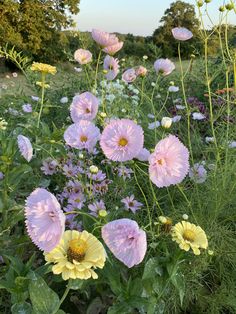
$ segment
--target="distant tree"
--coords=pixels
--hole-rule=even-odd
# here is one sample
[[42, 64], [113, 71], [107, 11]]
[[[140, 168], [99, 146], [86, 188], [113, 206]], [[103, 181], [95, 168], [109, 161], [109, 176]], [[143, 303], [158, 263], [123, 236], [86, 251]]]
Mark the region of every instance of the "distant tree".
[[7, 43], [11, 46], [14, 45], [17, 49], [45, 59], [45, 58], [56, 59], [62, 54], [66, 39], [61, 30], [69, 27], [73, 25], [73, 21], [70, 14], [77, 14], [79, 11], [79, 4], [80, 0], [0, 0], [0, 42], [2, 46]]
[[177, 27], [185, 27], [190, 30], [191, 30], [194, 35], [193, 39], [185, 43], [183, 53], [186, 57], [193, 52], [194, 47], [200, 50], [201, 46], [198, 36], [200, 26], [200, 22], [196, 16], [194, 5], [181, 1], [176, 1], [171, 4], [169, 8], [165, 11], [164, 15], [160, 21], [161, 25], [154, 31], [153, 35], [153, 39], [154, 43], [162, 48], [164, 54], [168, 56], [177, 56], [177, 44], [173, 37], [171, 32], [172, 28]]

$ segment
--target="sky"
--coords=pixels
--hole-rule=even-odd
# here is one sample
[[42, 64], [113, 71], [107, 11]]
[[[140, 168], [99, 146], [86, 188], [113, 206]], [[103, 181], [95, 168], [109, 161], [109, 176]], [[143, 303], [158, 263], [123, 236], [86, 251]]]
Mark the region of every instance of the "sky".
[[[74, 18], [77, 24], [77, 29], [81, 31], [90, 31], [95, 28], [110, 32], [131, 33], [135, 35], [143, 35], [145, 36], [152, 35], [153, 31], [158, 27], [159, 19], [163, 16], [164, 12], [174, 0], [80, 0], [80, 13]], [[214, 22], [216, 23], [218, 18], [218, 8], [225, 0], [212, 0], [209, 6], [209, 11]], [[234, 12], [231, 12], [230, 22], [236, 24], [236, 16]], [[185, 1], [195, 5], [195, 0]]]

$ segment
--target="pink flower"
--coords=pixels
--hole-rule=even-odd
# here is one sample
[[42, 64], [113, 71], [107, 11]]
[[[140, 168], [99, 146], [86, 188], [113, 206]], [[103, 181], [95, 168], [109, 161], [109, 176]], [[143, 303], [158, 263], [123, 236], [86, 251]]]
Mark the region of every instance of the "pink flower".
[[92, 55], [90, 51], [83, 49], [80, 49], [76, 50], [74, 54], [74, 58], [79, 64], [84, 65], [82, 64], [87, 64], [92, 61]]
[[100, 47], [104, 48], [108, 46], [116, 45], [119, 41], [116, 35], [108, 33], [100, 30], [94, 29], [92, 31], [92, 37], [95, 41]]
[[173, 62], [168, 59], [157, 59], [154, 64], [154, 67], [157, 74], [162, 74], [164, 76], [169, 75], [175, 68], [175, 66]]
[[135, 70], [132, 68], [127, 70], [122, 74], [122, 80], [126, 82], [126, 83], [130, 83], [134, 81], [137, 78]]
[[145, 148], [142, 148], [138, 155], [135, 156], [135, 158], [141, 161], [148, 161], [150, 156], [150, 152]]
[[134, 221], [129, 219], [119, 219], [108, 223], [102, 227], [102, 237], [104, 241], [108, 247], [118, 260], [122, 262], [128, 267], [130, 268], [141, 263], [145, 255], [147, 249], [147, 245], [146, 234], [143, 230], [139, 228], [138, 224]]
[[136, 76], [141, 76], [142, 77], [146, 76], [147, 72], [147, 69], [145, 67], [141, 66], [140, 66], [136, 68], [135, 72]]
[[33, 149], [30, 140], [26, 137], [22, 135], [18, 135], [17, 139], [18, 145], [18, 147], [20, 151], [22, 156], [29, 162], [32, 158], [33, 154]]
[[59, 203], [53, 194], [42, 188], [36, 188], [30, 195], [27, 199], [25, 209], [26, 225], [28, 233], [33, 242], [43, 251], [49, 252], [56, 247], [60, 240], [65, 229], [65, 217], [62, 211]]
[[117, 42], [116, 44], [110, 45], [104, 48], [103, 51], [109, 55], [113, 55], [121, 49], [122, 49], [123, 45], [123, 42]]
[[177, 27], [172, 29], [172, 33], [175, 39], [182, 41], [186, 41], [192, 38], [193, 36], [192, 32], [187, 29], [183, 27]]
[[104, 70], [108, 71], [106, 75], [105, 76], [107, 80], [112, 80], [116, 77], [119, 72], [119, 63], [118, 59], [116, 59], [112, 57], [107, 55], [104, 60], [104, 62], [103, 66]]
[[99, 101], [98, 100], [92, 93], [88, 92], [87, 92], [82, 93], [82, 94], [74, 96], [72, 103], [70, 107], [70, 112], [72, 120], [75, 124], [81, 120], [92, 120], [96, 117], [98, 110]]
[[105, 128], [102, 133], [100, 143], [102, 149], [107, 158], [116, 161], [126, 161], [131, 160], [140, 152], [143, 147], [144, 137], [143, 133], [143, 129], [131, 120], [127, 119], [122, 119], [120, 120], [112, 120]]
[[167, 187], [173, 184], [177, 184], [181, 182], [185, 177], [188, 173], [189, 167], [189, 154], [188, 150], [179, 140], [176, 136], [170, 135], [162, 140], [156, 145], [154, 153], [151, 154], [149, 158], [149, 175], [152, 182], [158, 187]]
[[78, 122], [78, 123], [70, 125], [67, 129], [64, 134], [64, 138], [66, 142], [66, 144], [72, 147], [79, 149], [85, 149], [89, 151], [90, 152], [92, 152], [96, 144], [100, 137], [100, 130], [91, 122], [86, 120], [82, 120]]

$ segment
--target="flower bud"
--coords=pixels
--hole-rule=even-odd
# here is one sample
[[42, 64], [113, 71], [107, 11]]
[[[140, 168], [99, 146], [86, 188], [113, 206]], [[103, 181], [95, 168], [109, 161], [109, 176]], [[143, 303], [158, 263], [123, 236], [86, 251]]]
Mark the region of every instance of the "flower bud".
[[213, 0], [205, 0], [205, 3], [209, 3]]
[[164, 216], [159, 216], [158, 219], [162, 224], [165, 224], [167, 222], [167, 218]]
[[197, 4], [199, 8], [203, 6], [204, 4], [203, 0], [199, 0], [197, 3]]
[[187, 214], [183, 214], [182, 217], [184, 220], [188, 220], [189, 216]]
[[99, 210], [99, 214], [98, 212], [100, 218], [101, 216], [102, 218], [106, 217], [108, 213], [107, 212], [106, 210]]
[[226, 8], [225, 6], [220, 6], [219, 9], [220, 12], [224, 12]]
[[143, 57], [144, 60], [147, 60], [148, 58], [147, 54], [146, 56], [145, 54]]
[[162, 127], [167, 129], [171, 127], [172, 123], [172, 118], [167, 117], [163, 117], [161, 121], [161, 125]]
[[170, 84], [172, 86], [176, 85], [175, 84], [174, 81], [170, 81], [169, 85]]
[[107, 114], [105, 112], [101, 112], [100, 115], [102, 118], [106, 118], [107, 116]]
[[84, 157], [83, 153], [79, 153], [79, 159], [84, 159]]
[[99, 170], [97, 166], [92, 165], [92, 167], [91, 165], [89, 169], [92, 174], [97, 174]]
[[227, 5], [225, 6], [228, 11], [229, 9], [229, 11], [233, 9], [234, 9], [234, 4], [232, 3], [227, 3], [229, 4], [225, 4]]
[[214, 255], [214, 251], [212, 250], [208, 250], [208, 254], [211, 256]]

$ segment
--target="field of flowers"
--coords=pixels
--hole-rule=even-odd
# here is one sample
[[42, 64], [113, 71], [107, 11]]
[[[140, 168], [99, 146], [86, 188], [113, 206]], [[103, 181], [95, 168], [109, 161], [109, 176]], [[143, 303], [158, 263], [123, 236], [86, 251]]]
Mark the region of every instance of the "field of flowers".
[[[186, 41], [191, 40], [193, 34], [183, 26], [172, 29], [173, 39], [178, 47], [179, 59], [175, 62], [161, 56], [153, 63], [145, 55], [138, 65], [131, 60], [119, 60], [114, 56], [124, 45], [116, 35], [93, 29], [91, 36], [101, 49], [97, 59], [83, 46], [74, 52], [74, 69], [58, 79], [60, 70], [56, 66], [31, 61], [13, 49], [0, 48], [0, 55], [15, 63], [19, 71], [7, 74], [0, 84], [0, 276], [0, 313], [43, 314], [83, 313], [92, 314], [128, 314], [221, 313], [236, 314], [236, 161], [235, 157], [236, 141], [236, 52], [219, 33], [220, 54], [217, 58], [208, 58], [208, 42], [211, 36], [202, 25], [201, 37], [205, 45], [204, 54], [192, 55], [188, 61], [182, 61], [181, 54]], [[220, 23], [224, 23], [230, 8], [220, 13]]]

